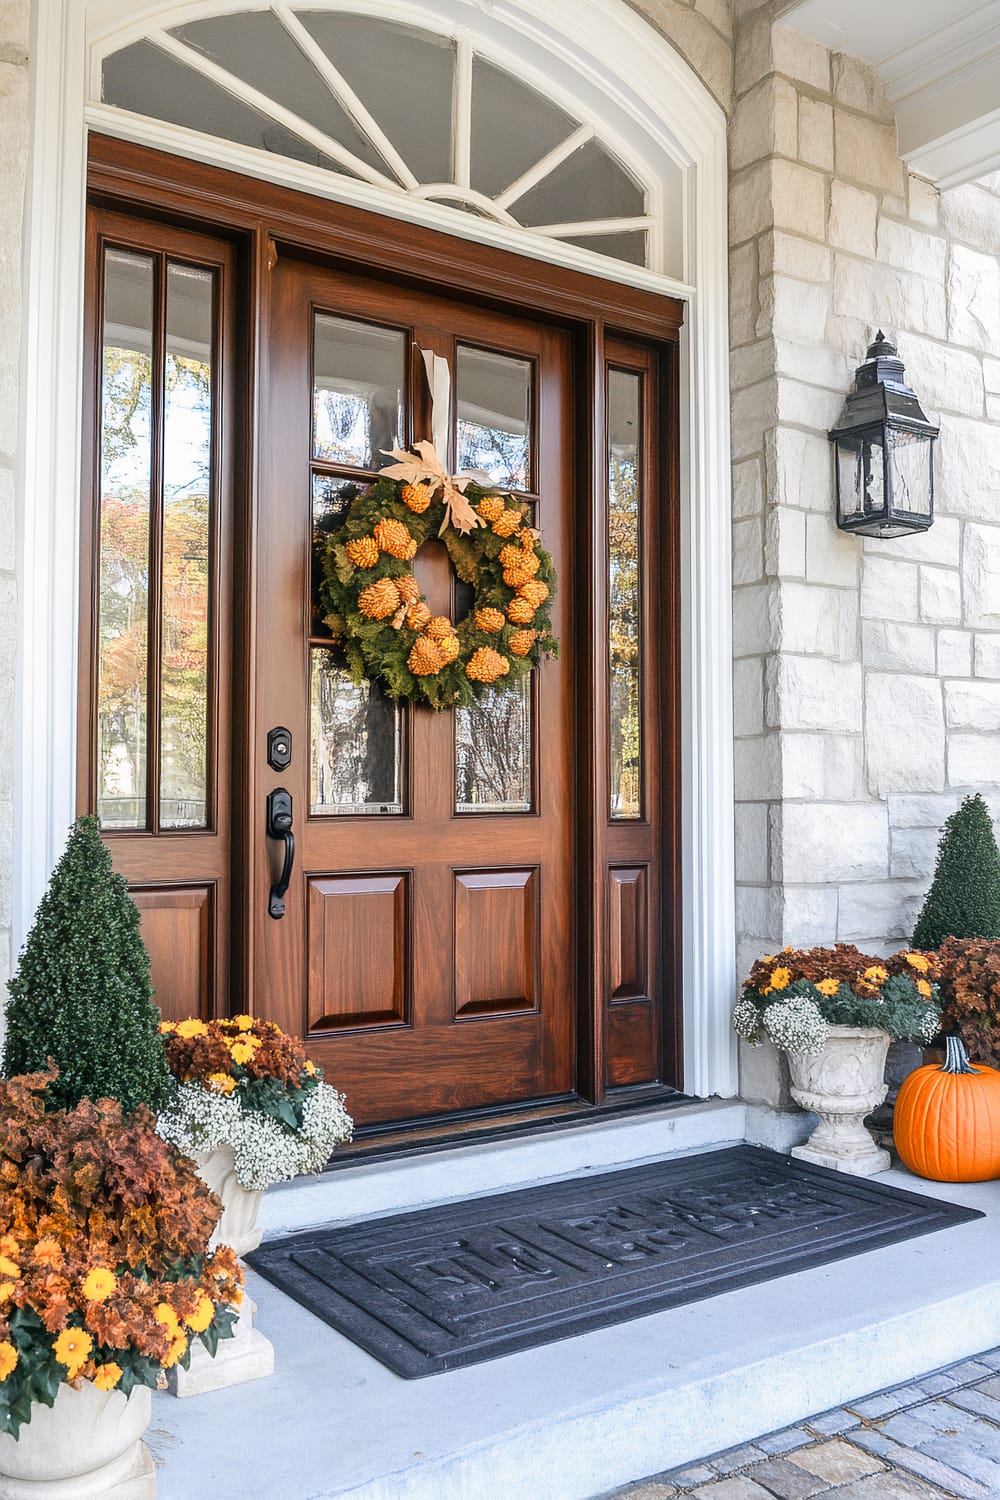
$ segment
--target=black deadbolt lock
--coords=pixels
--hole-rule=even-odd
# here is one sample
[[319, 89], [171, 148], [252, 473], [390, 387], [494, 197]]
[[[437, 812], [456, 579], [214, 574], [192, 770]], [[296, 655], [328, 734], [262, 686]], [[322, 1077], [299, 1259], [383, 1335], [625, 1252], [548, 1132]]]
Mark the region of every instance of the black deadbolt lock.
[[283, 771], [289, 767], [292, 756], [292, 737], [289, 730], [282, 726], [277, 726], [270, 730], [267, 737], [267, 758], [269, 766], [276, 771]]

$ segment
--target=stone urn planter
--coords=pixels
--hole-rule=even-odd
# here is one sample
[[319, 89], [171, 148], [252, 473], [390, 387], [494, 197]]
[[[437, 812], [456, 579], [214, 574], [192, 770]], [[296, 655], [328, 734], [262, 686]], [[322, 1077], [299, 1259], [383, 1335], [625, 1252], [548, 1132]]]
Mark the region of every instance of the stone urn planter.
[[118, 1390], [100, 1391], [88, 1380], [77, 1389], [67, 1384], [60, 1385], [52, 1408], [34, 1403], [30, 1422], [22, 1427], [19, 1438], [0, 1434], [0, 1500], [110, 1500], [153, 1500], [156, 1488], [155, 1471], [151, 1457], [142, 1438], [151, 1416], [151, 1390], [136, 1386], [127, 1398]]
[[887, 1170], [892, 1162], [888, 1152], [878, 1147], [862, 1122], [885, 1098], [887, 1090], [884, 1074], [890, 1035], [879, 1029], [833, 1025], [821, 1052], [787, 1052], [792, 1096], [801, 1107], [819, 1115], [819, 1123], [805, 1143], [792, 1149], [792, 1157], [858, 1176], [872, 1176]]
[[[254, 1325], [255, 1304], [245, 1295], [233, 1338], [221, 1341], [213, 1358], [201, 1344], [192, 1346], [190, 1365], [186, 1371], [178, 1365], [167, 1372], [168, 1389], [178, 1397], [197, 1395], [272, 1375], [274, 1367], [274, 1347]], [[257, 1248], [263, 1234], [256, 1221], [263, 1192], [245, 1189], [236, 1174], [233, 1148], [225, 1143], [208, 1152], [195, 1153], [193, 1159], [202, 1178], [223, 1203], [223, 1213], [209, 1243], [211, 1249], [226, 1243], [241, 1257]]]

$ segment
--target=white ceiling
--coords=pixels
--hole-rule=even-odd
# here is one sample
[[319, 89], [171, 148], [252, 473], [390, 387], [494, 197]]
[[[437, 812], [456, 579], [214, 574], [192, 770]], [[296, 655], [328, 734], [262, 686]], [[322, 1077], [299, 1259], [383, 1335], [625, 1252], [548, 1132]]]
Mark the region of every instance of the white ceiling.
[[1000, 0], [799, 0], [782, 18], [782, 23], [810, 36], [834, 50], [865, 59], [879, 71], [896, 112], [900, 152], [912, 170], [948, 188], [1000, 169]]

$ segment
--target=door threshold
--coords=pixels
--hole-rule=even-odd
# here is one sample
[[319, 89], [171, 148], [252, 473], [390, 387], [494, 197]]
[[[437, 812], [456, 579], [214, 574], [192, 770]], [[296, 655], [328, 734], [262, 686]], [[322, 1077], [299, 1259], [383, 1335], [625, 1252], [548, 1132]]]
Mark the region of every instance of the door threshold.
[[645, 1085], [612, 1091], [600, 1106], [574, 1095], [565, 1095], [544, 1100], [454, 1114], [384, 1126], [360, 1126], [351, 1144], [339, 1148], [323, 1172], [330, 1173], [370, 1160], [388, 1161], [456, 1148], [472, 1144], [561, 1131], [646, 1111], [660, 1111], [701, 1102], [697, 1098], [664, 1085]]

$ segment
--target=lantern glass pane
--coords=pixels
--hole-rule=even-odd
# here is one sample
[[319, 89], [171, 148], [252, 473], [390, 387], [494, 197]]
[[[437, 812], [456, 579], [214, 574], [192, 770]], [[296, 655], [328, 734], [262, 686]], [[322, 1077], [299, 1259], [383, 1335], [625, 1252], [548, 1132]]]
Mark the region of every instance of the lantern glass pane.
[[837, 443], [838, 482], [842, 524], [883, 515], [886, 507], [884, 452], [881, 429], [839, 436]]
[[889, 429], [888, 436], [893, 510], [926, 517], [930, 517], [932, 500], [931, 467], [932, 441], [923, 434], [897, 429]]

